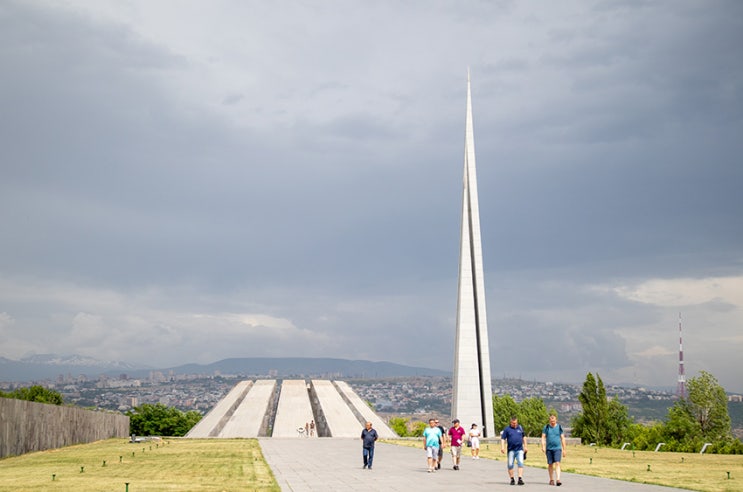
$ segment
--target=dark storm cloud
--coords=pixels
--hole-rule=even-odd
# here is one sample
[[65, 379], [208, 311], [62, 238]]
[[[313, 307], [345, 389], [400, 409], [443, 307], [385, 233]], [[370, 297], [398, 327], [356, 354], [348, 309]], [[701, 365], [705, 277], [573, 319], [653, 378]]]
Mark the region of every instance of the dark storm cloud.
[[[155, 356], [151, 348], [177, 342], [169, 363], [206, 362], [229, 356], [300, 355], [380, 359], [447, 369], [451, 367], [461, 195], [466, 69], [471, 67], [481, 215], [491, 337], [494, 375], [519, 373], [543, 379], [580, 380], [592, 369], [610, 380], [673, 384], [675, 319], [679, 310], [689, 311], [690, 368], [709, 368], [725, 385], [735, 380], [742, 300], [734, 294], [743, 269], [742, 170], [743, 65], [736, 49], [743, 44], [743, 6], [719, 0], [710, 5], [691, 2], [499, 3], [259, 4], [216, 2], [207, 13], [198, 4], [136, 3], [131, 4], [6, 2], [0, 6], [0, 111], [7, 116], [0, 121], [0, 339], [5, 357], [52, 350], [93, 354], [112, 359]], [[525, 346], [528, 365], [501, 352], [514, 339]], [[430, 351], [421, 350], [422, 333], [442, 342]], [[710, 326], [705, 342], [694, 326]], [[650, 347], [641, 337], [650, 332], [656, 337]]]

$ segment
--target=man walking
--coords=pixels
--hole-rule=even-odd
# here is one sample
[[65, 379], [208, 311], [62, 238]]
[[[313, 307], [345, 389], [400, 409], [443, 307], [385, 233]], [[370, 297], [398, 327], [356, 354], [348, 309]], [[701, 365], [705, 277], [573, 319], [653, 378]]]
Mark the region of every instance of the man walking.
[[435, 419], [435, 423], [436, 427], [440, 430], [441, 436], [441, 445], [438, 452], [436, 468], [439, 469], [441, 468], [441, 464], [443, 457], [443, 453], [444, 445], [446, 441], [447, 434], [446, 433], [446, 429], [440, 424], [438, 419]]
[[378, 435], [375, 429], [372, 429], [372, 423], [368, 421], [364, 424], [366, 429], [362, 430], [361, 437], [363, 445], [363, 468], [371, 470], [374, 454], [375, 441], [378, 439]]
[[562, 456], [566, 456], [566, 444], [564, 434], [561, 425], [557, 423], [557, 418], [555, 414], [550, 414], [549, 418], [549, 422], [543, 429], [541, 437], [541, 444], [542, 450], [546, 455], [548, 465], [549, 481], [549, 485], [554, 485], [561, 486], [561, 469], [560, 464]]
[[505, 453], [507, 443], [507, 466], [510, 479], [510, 485], [515, 485], [514, 474], [514, 461], [516, 461], [518, 468], [518, 485], [524, 485], [523, 478], [523, 459], [524, 455], [527, 451], [527, 441], [522, 426], [518, 424], [518, 420], [516, 416], [512, 416], [510, 420], [510, 425], [504, 428], [501, 434], [501, 453]]
[[435, 419], [431, 418], [429, 421], [429, 427], [423, 430], [424, 448], [426, 452], [428, 468], [428, 473], [434, 472], [436, 470], [437, 466], [439, 451], [443, 445], [443, 436], [440, 429], [436, 426]]
[[457, 418], [452, 421], [453, 426], [449, 429], [448, 434], [450, 440], [451, 452], [454, 470], [459, 470], [459, 468], [461, 457], [461, 448], [464, 441], [465, 432], [464, 428], [460, 426], [460, 422]]

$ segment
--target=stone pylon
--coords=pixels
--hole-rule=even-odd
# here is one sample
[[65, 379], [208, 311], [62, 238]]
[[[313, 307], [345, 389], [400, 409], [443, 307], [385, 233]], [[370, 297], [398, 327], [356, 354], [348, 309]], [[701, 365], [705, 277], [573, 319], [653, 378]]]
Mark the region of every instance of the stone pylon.
[[491, 373], [485, 295], [476, 170], [471, 95], [470, 75], [468, 71], [466, 106], [462, 219], [461, 231], [455, 357], [453, 383], [452, 418], [458, 418], [467, 430], [473, 422], [483, 431], [483, 437], [495, 437], [492, 400]]

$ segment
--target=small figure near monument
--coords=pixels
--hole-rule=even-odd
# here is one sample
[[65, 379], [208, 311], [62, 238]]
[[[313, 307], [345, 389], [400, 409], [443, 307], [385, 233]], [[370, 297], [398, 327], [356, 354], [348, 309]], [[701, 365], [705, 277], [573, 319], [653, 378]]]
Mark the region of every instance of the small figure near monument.
[[428, 468], [428, 473], [434, 472], [437, 468], [438, 458], [440, 448], [443, 446], [443, 436], [439, 427], [437, 427], [435, 419], [431, 418], [429, 421], [429, 427], [423, 430], [424, 447], [426, 453]]
[[510, 425], [505, 427], [501, 434], [501, 453], [506, 453], [506, 443], [507, 445], [507, 467], [511, 485], [515, 485], [514, 474], [514, 461], [516, 461], [518, 468], [518, 485], [524, 485], [523, 478], [523, 461], [527, 448], [527, 440], [522, 426], [518, 424], [518, 420], [516, 416], [512, 416], [510, 420]]
[[309, 422], [306, 422], [305, 427], [305, 437], [309, 438]]
[[472, 459], [479, 459], [480, 442], [480, 438], [481, 432], [478, 427], [476, 423], [473, 423], [469, 432], [469, 445], [471, 448]]
[[542, 450], [546, 455], [548, 465], [549, 481], [549, 485], [554, 485], [561, 486], [561, 468], [560, 464], [562, 456], [566, 456], [566, 443], [563, 430], [560, 424], [558, 424], [556, 415], [554, 413], [549, 415], [549, 423], [544, 426], [541, 438], [541, 444]]
[[365, 424], [365, 428], [361, 434], [363, 453], [363, 468], [371, 470], [374, 456], [375, 442], [378, 439], [378, 435], [376, 430], [372, 428], [372, 423], [368, 421]]
[[313, 418], [310, 423], [310, 434], [308, 434], [312, 437], [314, 437], [315, 433], [315, 423]]
[[454, 470], [459, 470], [461, 455], [462, 444], [464, 443], [465, 429], [460, 426], [460, 422], [457, 418], [452, 421], [453, 426], [449, 429], [448, 434], [450, 441], [450, 447]]

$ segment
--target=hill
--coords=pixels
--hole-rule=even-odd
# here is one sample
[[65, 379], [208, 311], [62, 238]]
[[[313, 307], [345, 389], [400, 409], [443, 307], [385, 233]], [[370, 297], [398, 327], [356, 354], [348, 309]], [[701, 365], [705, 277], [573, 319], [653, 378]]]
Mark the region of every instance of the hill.
[[172, 367], [159, 368], [136, 366], [121, 362], [109, 362], [75, 356], [59, 356], [49, 354], [42, 356], [35, 356], [17, 361], [0, 357], [0, 381], [11, 382], [23, 382], [55, 379], [67, 375], [74, 377], [84, 375], [90, 378], [96, 378], [101, 375], [116, 377], [124, 373], [133, 378], [146, 378], [153, 370], [168, 374], [232, 374], [248, 376], [291, 377], [321, 377], [344, 378], [425, 376], [449, 376], [450, 372], [427, 368], [409, 366], [388, 362], [377, 362], [362, 360], [352, 360], [333, 358], [230, 358], [203, 365], [193, 363]]

